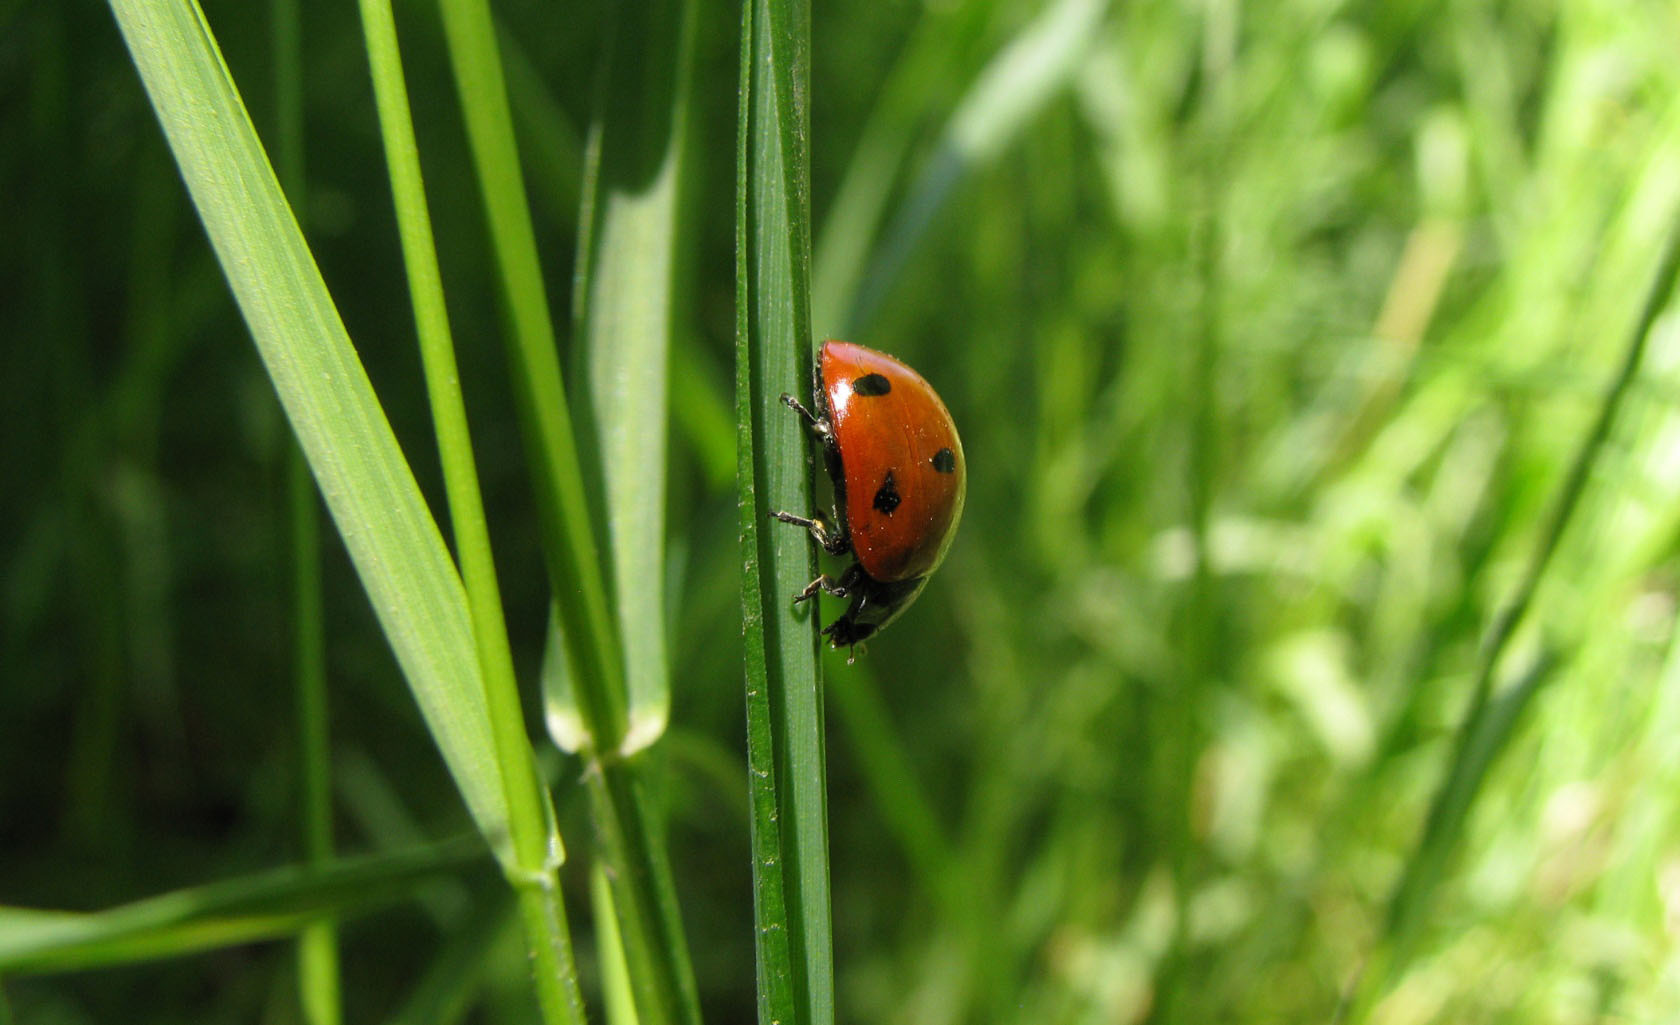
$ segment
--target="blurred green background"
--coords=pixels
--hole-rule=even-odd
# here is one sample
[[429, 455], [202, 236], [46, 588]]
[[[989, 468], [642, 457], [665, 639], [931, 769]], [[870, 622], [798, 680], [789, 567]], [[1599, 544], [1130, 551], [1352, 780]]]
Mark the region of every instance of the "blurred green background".
[[[829, 662], [830, 829], [840, 1021], [878, 1023], [1332, 1021], [1427, 1022], [1665, 1021], [1680, 1000], [1680, 667], [1674, 644], [1680, 499], [1680, 325], [1659, 318], [1626, 392], [1612, 392], [1680, 206], [1680, 10], [1667, 0], [1106, 4], [1090, 0], [874, 0], [814, 5], [811, 84], [816, 330], [896, 353], [935, 384], [961, 427], [971, 476], [962, 533], [922, 599], [852, 665]], [[0, 2], [0, 322], [4, 329], [0, 510], [0, 904], [85, 911], [299, 861], [284, 421], [104, 4]], [[657, 750], [672, 861], [707, 1020], [744, 1023], [755, 1015], [731, 413], [738, 8], [702, 3], [681, 204], [669, 467], [672, 720]], [[306, 234], [420, 484], [441, 519], [441, 488], [355, 5], [304, 0]], [[548, 601], [509, 390], [485, 231], [434, 4], [403, 0], [397, 16], [518, 670], [534, 683]], [[347, 560], [329, 531], [325, 560], [334, 788], [341, 851], [378, 852], [471, 828]], [[530, 1021], [526, 956], [492, 863], [482, 857], [342, 926], [346, 1020], [389, 1021], [440, 978], [455, 1021]], [[569, 305], [581, 160], [605, 5], [496, 2], [552, 301]], [[9, 1013], [22, 1022], [298, 1022], [293, 952], [273, 942], [145, 963], [4, 979]], [[204, 10], [265, 140], [276, 122], [267, 7], [205, 0]], [[563, 830], [587, 833], [574, 764], [552, 754]], [[1488, 641], [1531, 575], [1535, 586], [1507, 644]], [[586, 852], [564, 870], [569, 895], [586, 893]]]

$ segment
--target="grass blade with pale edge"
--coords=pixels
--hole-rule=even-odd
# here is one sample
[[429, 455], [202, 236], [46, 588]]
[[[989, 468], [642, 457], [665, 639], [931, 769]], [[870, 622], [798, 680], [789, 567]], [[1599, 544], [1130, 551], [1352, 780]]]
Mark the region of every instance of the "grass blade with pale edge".
[[509, 861], [507, 807], [496, 762], [463, 586], [286, 202], [202, 15], [190, 0], [111, 0], [112, 9], [216, 254], [388, 640], [477, 825], [504, 861]]
[[482, 844], [476, 837], [465, 837], [388, 854], [337, 860], [319, 868], [296, 866], [167, 893], [97, 912], [86, 913], [0, 907], [0, 972], [19, 975], [73, 971], [154, 960], [291, 935], [324, 916], [341, 917], [407, 899], [425, 880], [450, 873], [482, 857]]
[[809, 510], [813, 500], [809, 443], [800, 420], [778, 402], [782, 392], [807, 395], [810, 377], [808, 128], [809, 6], [801, 0], [744, 0], [737, 176], [737, 317], [736, 392], [738, 487], [759, 1014], [760, 1023], [827, 1025], [834, 1019], [833, 966], [828, 867], [822, 692], [813, 609], [795, 612], [790, 598], [816, 574], [814, 550], [804, 532], [772, 528], [767, 516], [776, 509]]
[[507, 795], [514, 860], [508, 875], [516, 890], [533, 962], [533, 976], [545, 1021], [582, 1022], [585, 1017], [557, 873], [564, 852], [533, 759], [524, 720], [480, 490], [412, 123], [390, 0], [361, 0], [360, 6], [429, 397], [497, 751]]
[[692, 0], [665, 0], [619, 7], [612, 13], [599, 110], [591, 131], [583, 199], [575, 306], [576, 335], [585, 347], [590, 387], [583, 399], [591, 405], [608, 516], [608, 535], [628, 700], [627, 729], [620, 752], [628, 756], [661, 736], [670, 711], [664, 604], [667, 402], [667, 372], [672, 326], [671, 298], [676, 237], [676, 186], [682, 167], [694, 7]]
[[[620, 6], [611, 15], [599, 107], [591, 129], [581, 208], [574, 332], [583, 345], [590, 387], [578, 399], [590, 414], [580, 421], [580, 436], [598, 443], [593, 452], [603, 485], [617, 624], [625, 658], [625, 729], [614, 750], [589, 773], [589, 790], [598, 839], [612, 868], [599, 877], [612, 887], [611, 899], [595, 905], [614, 914], [612, 947], [625, 964], [624, 981], [635, 995], [635, 1014], [650, 1025], [700, 1021], [699, 998], [655, 804], [630, 757], [662, 736], [669, 714], [669, 685], [664, 614], [667, 392], [677, 200], [685, 127], [695, 5], [689, 0]], [[557, 745], [573, 751], [600, 750], [576, 676], [555, 652], [572, 640], [560, 616], [551, 616], [550, 649], [543, 674], [546, 718]]]

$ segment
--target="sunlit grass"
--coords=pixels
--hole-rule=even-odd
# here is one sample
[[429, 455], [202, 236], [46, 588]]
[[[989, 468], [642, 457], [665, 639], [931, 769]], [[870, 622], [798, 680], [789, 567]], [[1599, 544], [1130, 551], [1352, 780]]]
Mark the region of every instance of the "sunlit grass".
[[[755, 4], [764, 89], [741, 106], [741, 7], [695, 5], [686, 122], [653, 65], [600, 65], [637, 28], [600, 10], [508, 1], [467, 42], [499, 37], [512, 109], [487, 145], [498, 176], [523, 173], [532, 201], [481, 183], [444, 27], [434, 4], [395, 4], [425, 189], [526, 734], [537, 748], [569, 860], [560, 875], [591, 1021], [641, 1003], [665, 1017], [748, 1022], [766, 1005], [793, 1019], [894, 1023], [1664, 1021], [1680, 995], [1671, 961], [1680, 889], [1680, 662], [1676, 656], [1680, 335], [1658, 267], [1680, 220], [1680, 14], [1664, 3], [1567, 0], [1487, 6], [1108, 5], [1092, 0], [812, 6], [807, 93], [798, 4]], [[33, 57], [7, 65], [0, 178], [23, 203], [0, 283], [11, 330], [0, 543], [0, 750], [8, 751], [0, 903], [44, 910], [3, 915], [0, 970], [15, 1020], [295, 1021], [300, 990], [289, 936], [335, 920], [345, 1021], [533, 1021], [538, 1009], [523, 935], [487, 856], [421, 845], [479, 826], [506, 858], [504, 800], [479, 709], [467, 743], [432, 740], [397, 669], [441, 648], [477, 687], [451, 529], [364, 55], [353, 10], [301, 9], [308, 253], [329, 292], [247, 327], [227, 294], [249, 295], [251, 264], [217, 265], [203, 239], [224, 226], [182, 198], [207, 175], [172, 163], [111, 21], [28, 4], [3, 19]], [[962, 533], [920, 602], [858, 658], [814, 662], [810, 616], [787, 601], [816, 563], [796, 531], [753, 537], [762, 507], [822, 496], [798, 423], [775, 414], [812, 336], [843, 333], [908, 360], [941, 392], [961, 429], [972, 475]], [[353, 344], [400, 452], [304, 433], [317, 458], [411, 471], [416, 484], [322, 537], [329, 752], [296, 751], [284, 430], [258, 352], [301, 343], [285, 318], [330, 308]], [[267, 15], [211, 0], [205, 13], [258, 126], [273, 124]], [[569, 756], [548, 743], [537, 709], [552, 591], [571, 602], [547, 672], [599, 687], [545, 707]], [[365, 583], [367, 563], [397, 579], [429, 576], [449, 630], [403, 626], [401, 593]], [[311, 861], [294, 793], [330, 769], [334, 857]], [[428, 511], [446, 536], [368, 554], [383, 531], [426, 529]], [[551, 428], [560, 381], [575, 440]]]

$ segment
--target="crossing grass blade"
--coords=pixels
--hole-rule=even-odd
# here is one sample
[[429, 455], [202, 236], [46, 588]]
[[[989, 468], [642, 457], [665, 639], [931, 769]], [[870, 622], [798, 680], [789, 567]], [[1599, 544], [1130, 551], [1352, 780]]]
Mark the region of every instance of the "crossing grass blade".
[[155, 960], [295, 934], [308, 923], [326, 917], [346, 917], [411, 897], [421, 883], [456, 871], [482, 856], [483, 846], [476, 837], [464, 837], [387, 854], [334, 860], [317, 867], [292, 867], [165, 893], [102, 911], [86, 913], [0, 907], [0, 971], [15, 975], [63, 972]]
[[215, 252], [380, 623], [453, 776], [481, 832], [507, 861], [508, 811], [495, 758], [463, 586], [280, 188], [201, 11], [189, 0], [112, 0], [111, 7]]

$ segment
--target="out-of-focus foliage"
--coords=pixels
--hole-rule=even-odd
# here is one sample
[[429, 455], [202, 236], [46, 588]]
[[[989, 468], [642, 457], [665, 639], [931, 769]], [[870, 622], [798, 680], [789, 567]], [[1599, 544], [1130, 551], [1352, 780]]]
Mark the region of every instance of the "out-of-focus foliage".
[[[1672, 956], [1680, 905], [1680, 663], [1673, 643], [1680, 520], [1680, 327], [1661, 318], [1533, 600], [1494, 672], [1492, 701], [1515, 714], [1438, 869], [1417, 862], [1427, 811], [1450, 774], [1482, 647], [1520, 583], [1622, 357], [1680, 203], [1680, 10], [1657, 0], [1570, 0], [1418, 6], [1273, 0], [1246, 6], [953, 1], [815, 4], [810, 98], [817, 332], [844, 330], [913, 364], [939, 389], [962, 430], [971, 478], [961, 535], [920, 601], [852, 666], [829, 663], [830, 825], [839, 1019], [882, 1024], [1329, 1020], [1344, 997], [1355, 1021], [1661, 1021], [1680, 998]], [[0, 252], [0, 467], [0, 904], [89, 911], [298, 861], [283, 419], [102, 4], [0, 4], [0, 179], [9, 229]], [[671, 731], [658, 745], [676, 885], [708, 1020], [749, 1021], [755, 1007], [733, 489], [728, 485], [738, 7], [702, 4], [677, 256], [668, 503]], [[306, 236], [434, 514], [443, 504], [354, 5], [304, 2]], [[434, 4], [412, 0], [396, 10], [510, 629], [531, 710], [547, 619], [547, 590], [501, 347], [495, 281]], [[391, 851], [468, 825], [342, 550], [329, 535], [326, 592], [337, 834], [344, 852]], [[498, 889], [479, 871], [341, 929], [347, 1021], [471, 1005], [485, 1022], [530, 1020], [533, 998]], [[551, 301], [569, 304], [580, 156], [608, 5], [498, 2]], [[6, 980], [18, 1021], [296, 1021], [292, 953], [276, 943], [71, 974]], [[266, 15], [249, 4], [203, 3], [264, 138], [272, 122]], [[555, 758], [556, 802], [567, 838], [589, 834], [575, 764]], [[1407, 870], [1436, 872], [1426, 900], [1394, 903]], [[588, 893], [587, 844], [565, 868], [568, 894]]]

